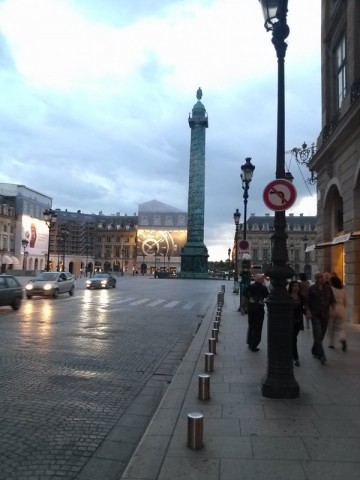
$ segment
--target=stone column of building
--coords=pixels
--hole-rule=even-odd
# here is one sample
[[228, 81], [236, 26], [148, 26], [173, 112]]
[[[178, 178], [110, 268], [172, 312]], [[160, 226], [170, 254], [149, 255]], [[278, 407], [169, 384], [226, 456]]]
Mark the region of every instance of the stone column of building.
[[201, 88], [199, 88], [196, 95], [197, 101], [192, 110], [192, 114], [188, 119], [191, 130], [190, 162], [189, 171], [188, 212], [188, 225], [187, 242], [181, 253], [181, 271], [178, 275], [183, 278], [207, 278], [208, 274], [208, 252], [204, 242], [204, 215], [205, 193], [205, 129], [208, 128], [208, 117], [204, 106], [201, 102], [202, 94]]

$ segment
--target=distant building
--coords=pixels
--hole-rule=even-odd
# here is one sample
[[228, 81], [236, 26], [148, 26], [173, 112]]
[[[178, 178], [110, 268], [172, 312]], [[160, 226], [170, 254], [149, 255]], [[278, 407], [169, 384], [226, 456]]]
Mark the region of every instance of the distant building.
[[[4, 203], [1, 210], [3, 215], [8, 217], [0, 219], [0, 248], [2, 256], [0, 257], [1, 269], [16, 269], [41, 270], [45, 268], [49, 234], [48, 228], [43, 220], [43, 211], [52, 206], [52, 198], [25, 186], [16, 184], [0, 183], [0, 194], [3, 199]], [[21, 243], [24, 239], [28, 242], [25, 249]]]
[[[317, 256], [317, 250], [307, 251], [308, 246], [315, 245], [317, 236], [316, 227], [316, 216], [309, 216], [289, 214], [286, 218], [287, 224], [287, 228], [286, 232], [288, 236], [287, 242], [289, 259], [288, 263], [294, 271], [297, 277], [300, 273], [305, 273], [310, 280], [313, 276], [314, 272], [318, 269]], [[252, 260], [252, 264], [254, 268], [265, 272], [270, 267], [271, 263], [272, 240], [274, 217], [269, 214], [262, 216], [252, 214], [248, 217], [247, 224], [247, 238], [249, 245], [249, 250]], [[241, 225], [239, 235], [240, 239], [243, 229], [243, 225]], [[239, 258], [244, 253], [240, 251]]]
[[174, 274], [179, 272], [181, 264], [180, 253], [186, 242], [187, 234], [187, 213], [176, 208], [156, 200], [152, 200], [138, 205], [137, 251], [137, 262], [140, 267], [139, 273], [144, 274], [149, 273], [153, 274], [156, 270], [161, 272], [166, 271]]

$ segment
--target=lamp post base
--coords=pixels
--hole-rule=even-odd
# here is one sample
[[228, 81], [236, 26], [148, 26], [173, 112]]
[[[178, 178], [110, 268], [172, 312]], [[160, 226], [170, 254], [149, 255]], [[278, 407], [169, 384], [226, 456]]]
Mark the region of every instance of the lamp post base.
[[294, 375], [292, 348], [293, 312], [293, 306], [289, 298], [276, 298], [270, 296], [267, 302], [268, 314], [268, 364], [267, 371], [262, 381], [262, 394], [264, 397], [278, 399], [291, 399], [299, 397], [300, 393], [300, 389]]

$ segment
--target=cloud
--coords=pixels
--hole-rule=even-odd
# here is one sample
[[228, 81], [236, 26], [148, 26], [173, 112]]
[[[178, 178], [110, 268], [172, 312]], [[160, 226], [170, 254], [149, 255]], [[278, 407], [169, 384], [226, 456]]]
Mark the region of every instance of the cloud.
[[[2, 163], [0, 181], [23, 184], [52, 196], [54, 207], [77, 211], [113, 213], [117, 211], [133, 213], [139, 204], [153, 198], [181, 209], [187, 209], [190, 133], [188, 115], [196, 101], [195, 92], [200, 85], [203, 90], [203, 101], [209, 116], [206, 147], [205, 241], [211, 256], [226, 259], [227, 250], [233, 241], [233, 211], [243, 206], [240, 167], [249, 155], [256, 167], [250, 189], [248, 211], [263, 215], [266, 210], [262, 200], [264, 186], [275, 177], [276, 140], [277, 62], [270, 34], [264, 31], [260, 5], [252, 0], [168, 0], [125, 2], [109, 0], [6, 0], [0, 3], [0, 63], [0, 88], [7, 93], [0, 98], [0, 156]], [[321, 129], [320, 74], [320, 6], [305, 0], [290, 6], [289, 15], [290, 34], [286, 63], [286, 149], [315, 141]], [[304, 208], [303, 198], [316, 209], [316, 202], [311, 196], [297, 165], [288, 153], [285, 159], [295, 178], [298, 200], [293, 209]], [[314, 15], [308, 18], [310, 5]]]

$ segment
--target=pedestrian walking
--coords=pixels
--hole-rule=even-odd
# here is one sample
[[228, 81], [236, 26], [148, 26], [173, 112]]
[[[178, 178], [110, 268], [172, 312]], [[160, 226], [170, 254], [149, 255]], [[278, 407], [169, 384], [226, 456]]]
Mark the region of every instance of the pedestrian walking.
[[347, 343], [344, 329], [344, 325], [346, 318], [346, 310], [347, 302], [346, 291], [341, 280], [337, 275], [333, 275], [330, 280], [330, 284], [335, 298], [335, 303], [331, 305], [330, 309], [329, 324], [328, 328], [329, 344], [329, 348], [335, 348], [335, 336], [338, 336], [344, 352], [346, 352], [347, 348]]
[[258, 346], [261, 340], [262, 329], [265, 312], [265, 299], [268, 297], [269, 293], [268, 289], [263, 285], [264, 281], [264, 276], [258, 273], [255, 277], [255, 282], [249, 285], [244, 294], [244, 295], [248, 302], [248, 327], [247, 342], [251, 351], [255, 352], [259, 351]]
[[[307, 276], [305, 273], [301, 273], [299, 274], [300, 286], [300, 293], [304, 299], [306, 299], [308, 291], [310, 284], [309, 279], [308, 281]], [[310, 328], [310, 319], [309, 319], [305, 317], [307, 330], [308, 329]]]
[[289, 294], [294, 305], [293, 314], [293, 358], [295, 366], [300, 366], [300, 364], [297, 346], [297, 338], [300, 331], [304, 329], [304, 324], [303, 320], [304, 314], [304, 305], [305, 299], [301, 293], [301, 287], [300, 282], [296, 281], [290, 281], [288, 288]]
[[329, 314], [330, 306], [336, 302], [330, 284], [324, 282], [324, 274], [318, 271], [315, 275], [315, 283], [309, 287], [308, 294], [306, 300], [306, 316], [311, 319], [314, 343], [311, 351], [314, 357], [318, 358], [324, 366], [326, 363], [326, 356], [322, 344], [327, 328], [329, 320]]

